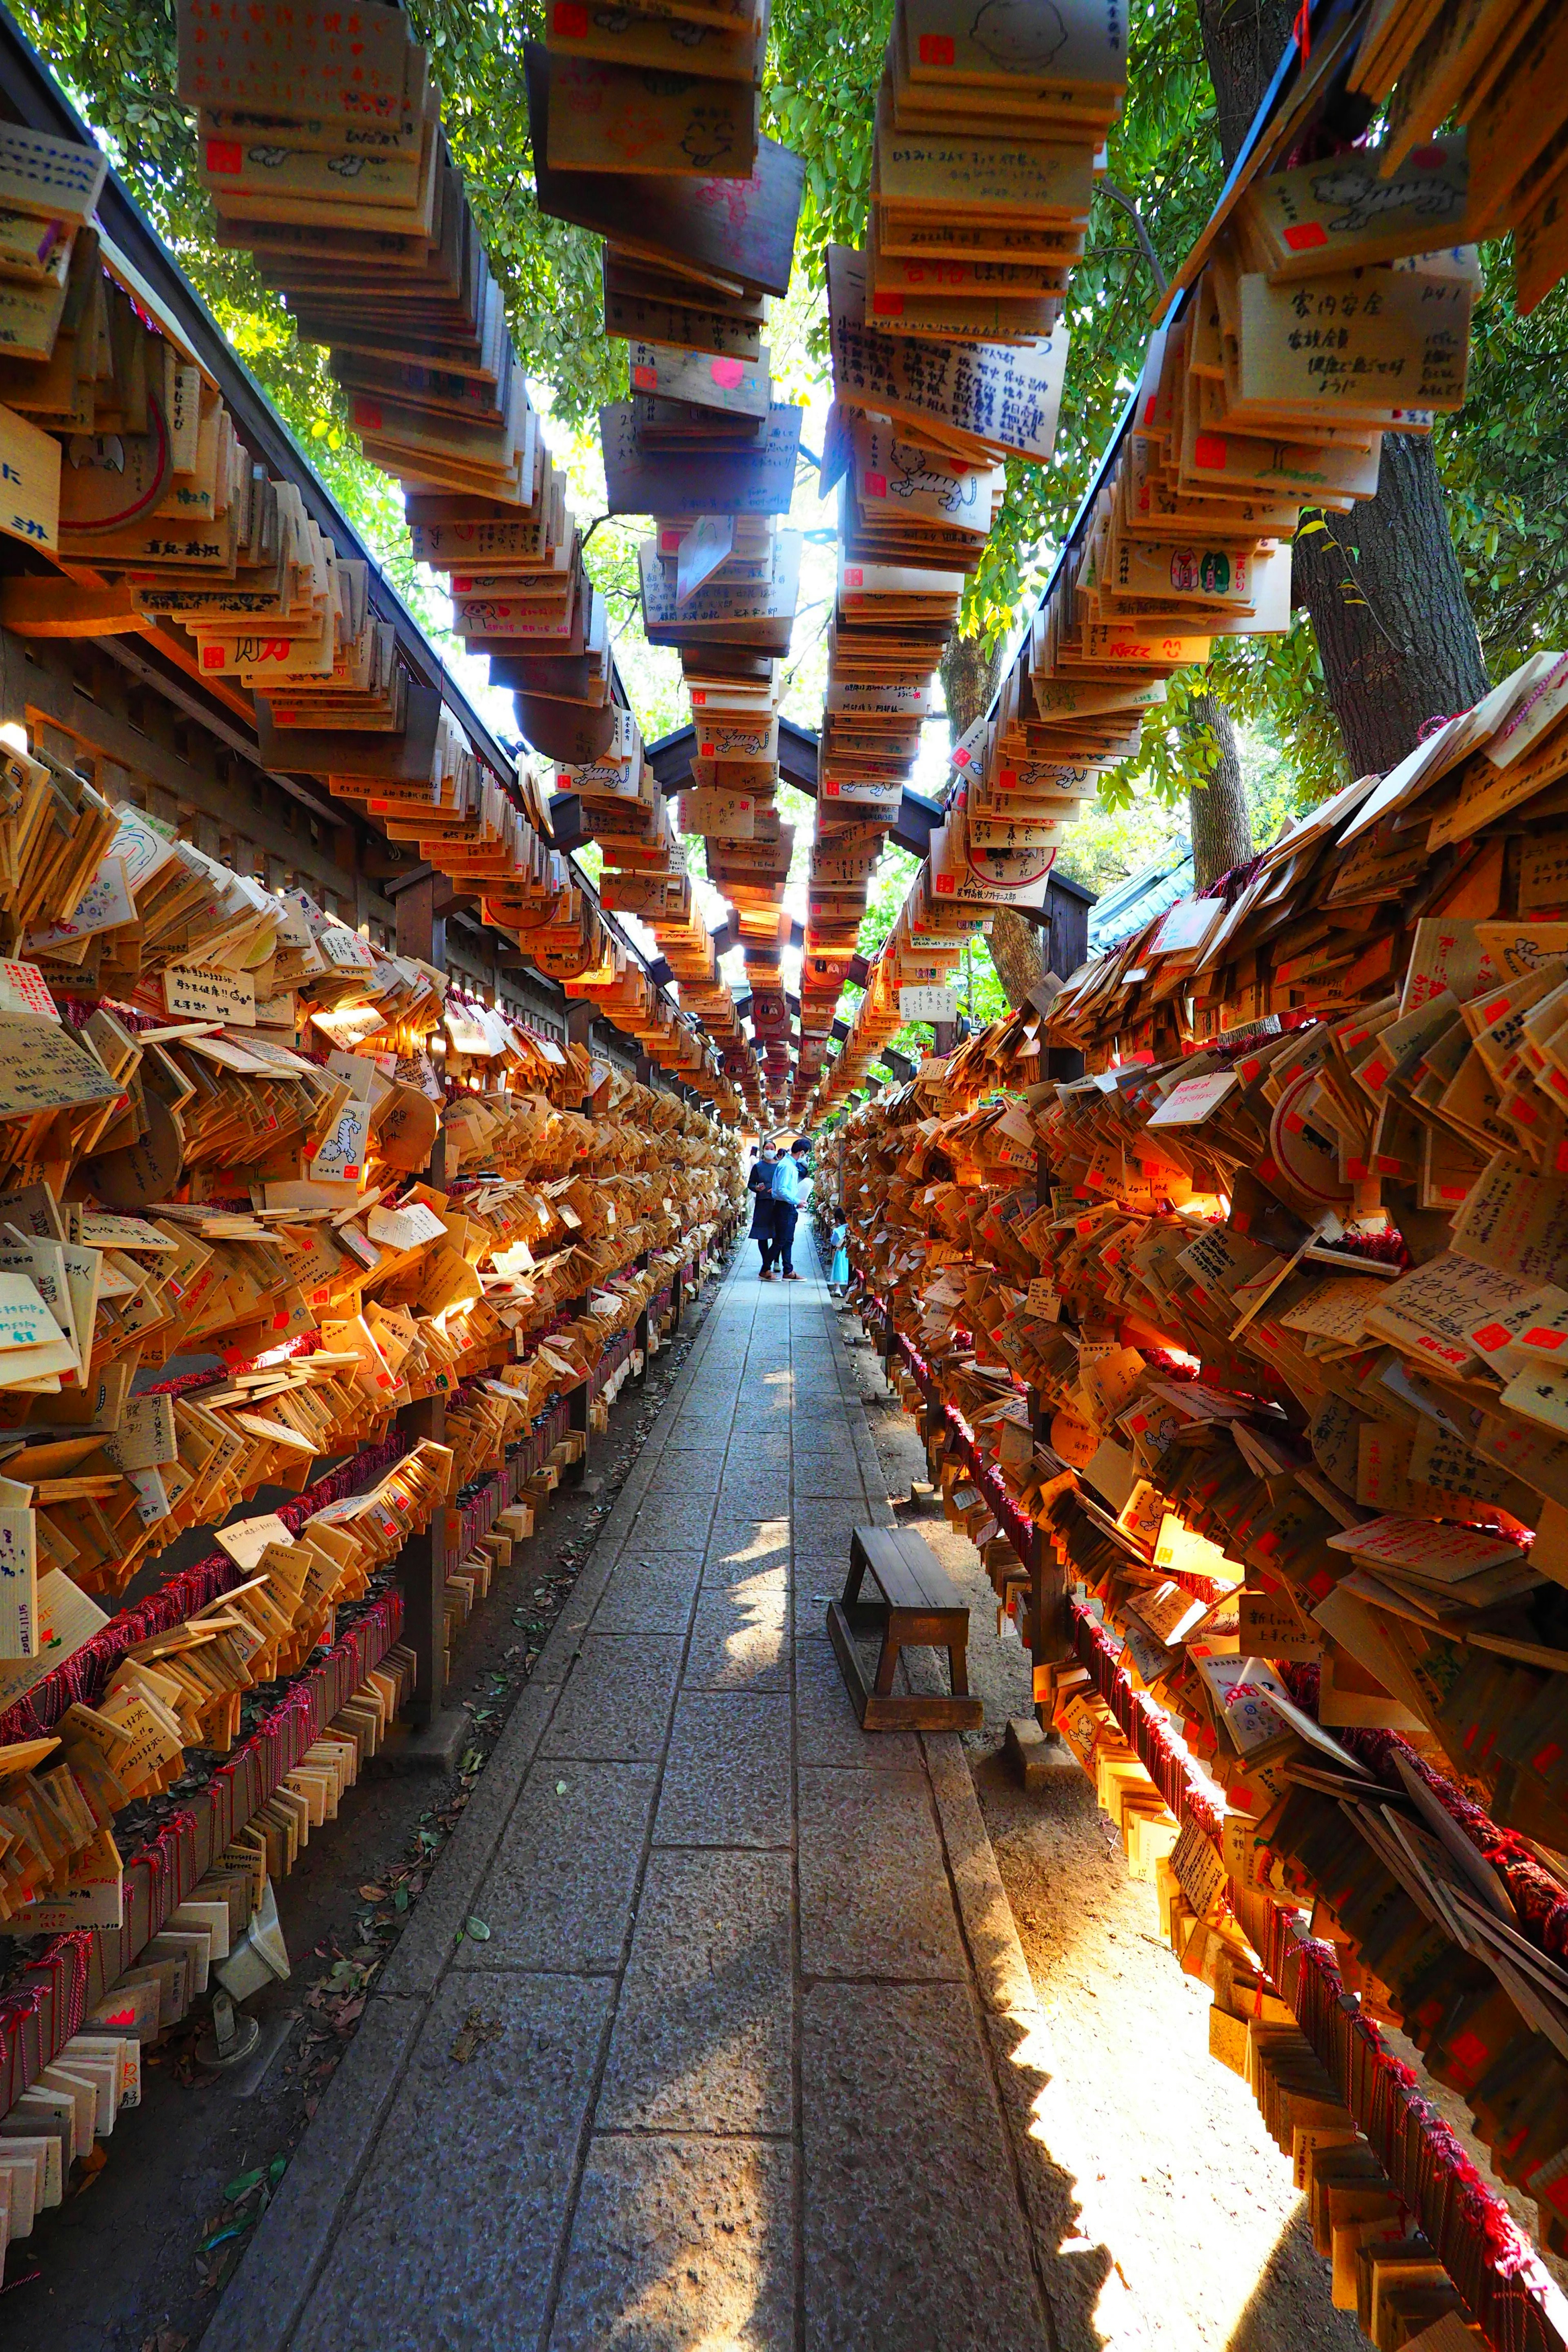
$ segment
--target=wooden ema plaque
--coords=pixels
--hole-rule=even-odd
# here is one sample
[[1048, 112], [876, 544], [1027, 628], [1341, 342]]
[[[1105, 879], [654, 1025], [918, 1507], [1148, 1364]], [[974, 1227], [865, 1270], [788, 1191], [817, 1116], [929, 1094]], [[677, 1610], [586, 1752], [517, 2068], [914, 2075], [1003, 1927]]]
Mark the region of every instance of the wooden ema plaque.
[[673, 257], [730, 286], [736, 281], [781, 297], [788, 290], [805, 173], [804, 160], [765, 137], [759, 143], [756, 170], [748, 180], [694, 179], [675, 181], [656, 175], [557, 170], [537, 160], [549, 153], [552, 61], [541, 43], [523, 44], [539, 209], [605, 236], [627, 252], [645, 254], [658, 261]]

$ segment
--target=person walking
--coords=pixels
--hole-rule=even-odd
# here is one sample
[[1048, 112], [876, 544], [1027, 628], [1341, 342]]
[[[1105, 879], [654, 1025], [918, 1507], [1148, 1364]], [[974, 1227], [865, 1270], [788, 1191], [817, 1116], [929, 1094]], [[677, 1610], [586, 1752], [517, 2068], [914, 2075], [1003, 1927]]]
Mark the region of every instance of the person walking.
[[754, 1200], [750, 1236], [758, 1242], [761, 1255], [760, 1280], [773, 1280], [773, 1258], [777, 1238], [777, 1205], [773, 1192], [775, 1166], [772, 1147], [765, 1143], [754, 1157], [747, 1185]]
[[792, 1150], [781, 1153], [774, 1171], [775, 1261], [786, 1281], [799, 1279], [793, 1267], [793, 1244], [798, 1214], [807, 1143], [803, 1137], [795, 1141]]

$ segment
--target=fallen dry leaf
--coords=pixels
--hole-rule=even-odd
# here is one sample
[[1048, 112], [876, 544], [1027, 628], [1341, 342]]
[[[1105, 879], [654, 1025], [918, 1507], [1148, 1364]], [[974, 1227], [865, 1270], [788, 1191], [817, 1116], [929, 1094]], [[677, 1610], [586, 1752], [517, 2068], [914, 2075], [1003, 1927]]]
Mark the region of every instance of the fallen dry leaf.
[[485, 2042], [498, 2036], [502, 2030], [500, 2019], [487, 2019], [478, 2009], [472, 2009], [468, 2014], [453, 2042], [449, 2055], [456, 2063], [467, 2063]]

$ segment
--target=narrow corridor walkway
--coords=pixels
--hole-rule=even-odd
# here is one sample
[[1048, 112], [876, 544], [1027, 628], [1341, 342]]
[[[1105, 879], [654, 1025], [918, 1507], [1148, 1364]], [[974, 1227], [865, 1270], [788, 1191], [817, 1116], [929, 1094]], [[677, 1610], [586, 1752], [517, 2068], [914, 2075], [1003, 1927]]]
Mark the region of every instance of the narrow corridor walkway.
[[797, 1284], [759, 1285], [749, 1244], [718, 1299], [261, 2228], [203, 2339], [203, 2352], [1047, 2352], [1027, 2122], [1033, 1993], [956, 1737], [859, 1733], [823, 1625], [858, 1521], [891, 1517], [849, 1360], [803, 1222]]

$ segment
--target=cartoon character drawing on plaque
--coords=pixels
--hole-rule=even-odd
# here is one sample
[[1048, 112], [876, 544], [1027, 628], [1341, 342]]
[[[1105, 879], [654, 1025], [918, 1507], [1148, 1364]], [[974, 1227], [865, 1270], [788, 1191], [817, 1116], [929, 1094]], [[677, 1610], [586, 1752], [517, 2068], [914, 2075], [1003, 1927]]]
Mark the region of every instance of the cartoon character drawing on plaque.
[[1310, 184], [1316, 204], [1343, 206], [1341, 215], [1327, 224], [1331, 232], [1354, 232], [1373, 226], [1383, 217], [1410, 212], [1419, 220], [1446, 224], [1465, 213], [1465, 191], [1440, 174], [1414, 173], [1385, 181], [1366, 166], [1346, 157], [1332, 169], [1315, 175]]
[[971, 37], [999, 68], [1011, 72], [1042, 71], [1049, 68], [1068, 43], [1068, 29], [1055, 0], [984, 0], [972, 22]]
[[923, 495], [931, 497], [944, 514], [955, 514], [965, 510], [975, 504], [978, 476], [959, 477], [927, 467], [922, 452], [915, 445], [894, 443], [891, 451], [892, 472], [888, 477], [888, 494], [890, 498], [910, 499]]

